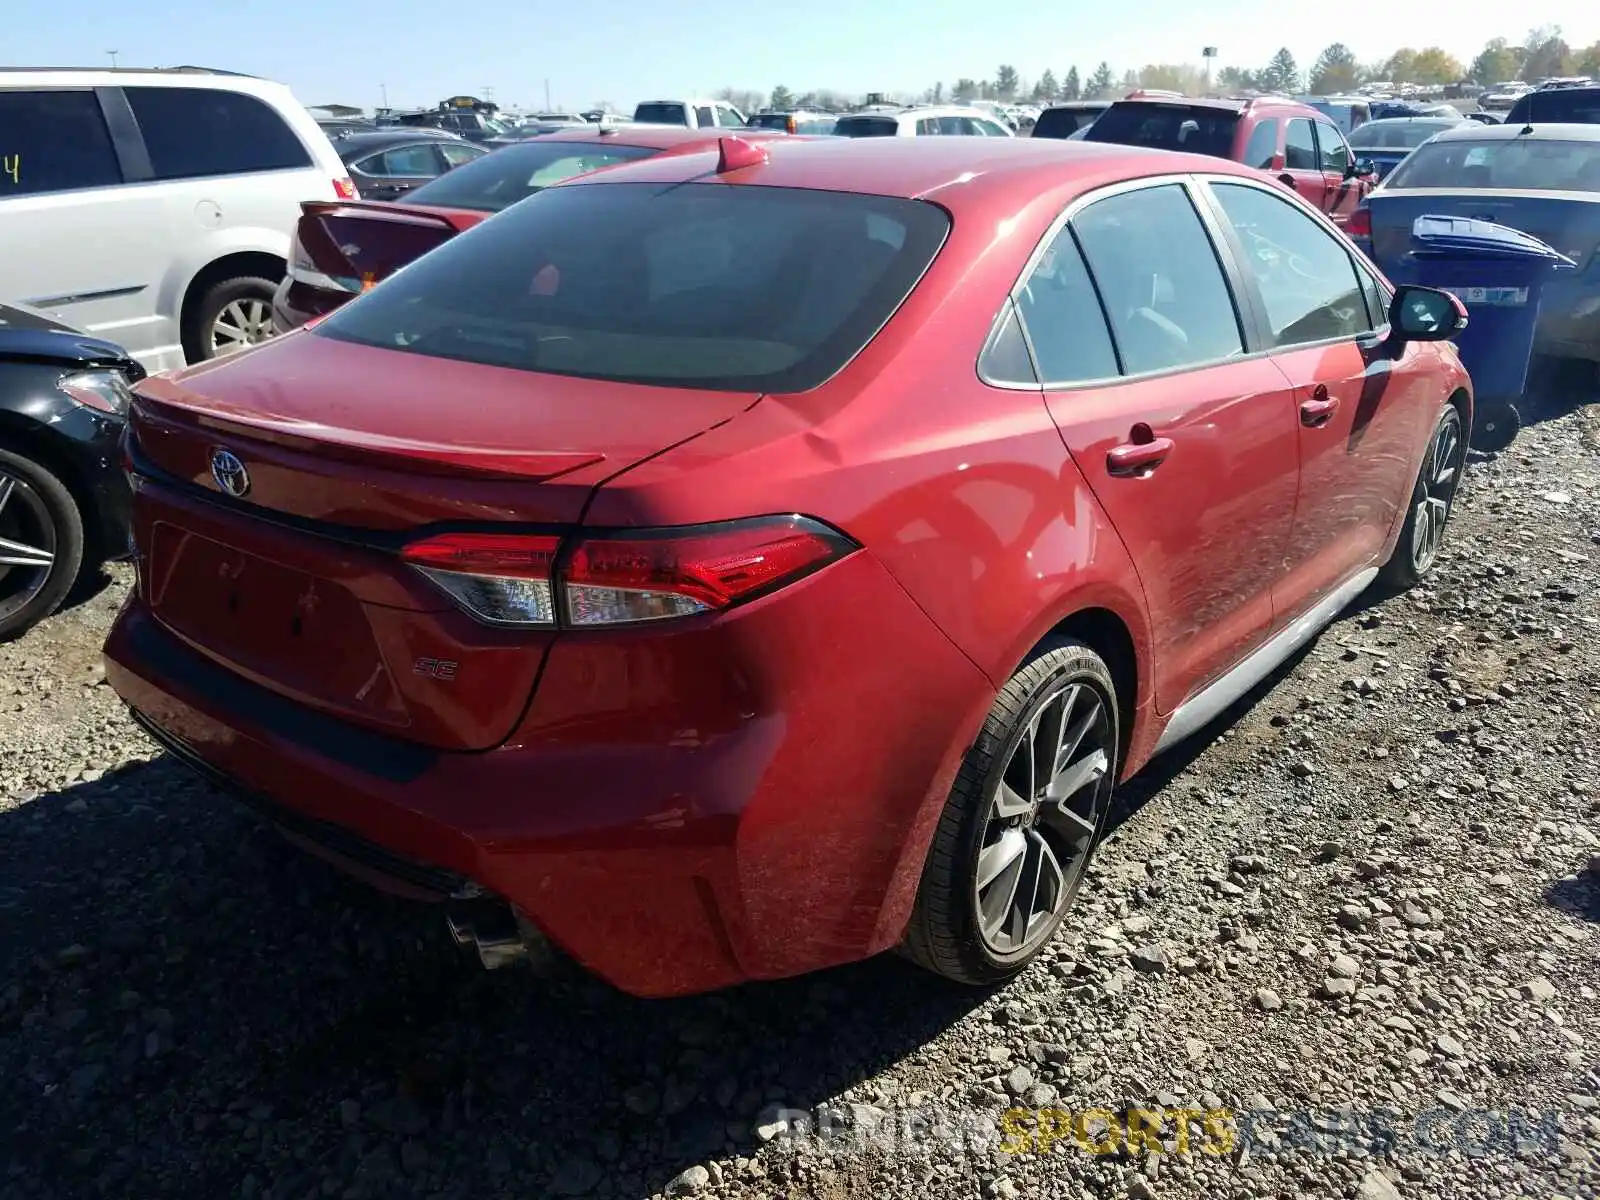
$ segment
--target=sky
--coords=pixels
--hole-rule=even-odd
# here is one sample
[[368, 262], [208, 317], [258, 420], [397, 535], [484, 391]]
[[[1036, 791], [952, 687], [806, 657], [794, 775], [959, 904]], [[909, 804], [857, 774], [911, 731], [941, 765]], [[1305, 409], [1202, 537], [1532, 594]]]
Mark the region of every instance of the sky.
[[1522, 42], [1531, 27], [1557, 25], [1575, 48], [1600, 40], [1600, 4], [1558, 0], [1454, 0], [1444, 5], [1399, 3], [1304, 8], [1290, 0], [1219, 0], [1209, 8], [1187, 0], [1046, 0], [1038, 4], [1004, 5], [966, 0], [868, 0], [860, 7], [752, 0], [730, 7], [643, 0], [535, 4], [522, 0], [466, 7], [429, 0], [280, 0], [265, 5], [219, 6], [212, 0], [167, 0], [159, 11], [120, 0], [32, 4], [8, 0], [0, 66], [106, 66], [114, 49], [120, 67], [198, 65], [246, 72], [286, 82], [304, 104], [428, 106], [455, 94], [481, 95], [513, 108], [543, 108], [548, 97], [556, 107], [586, 107], [604, 101], [629, 110], [637, 100], [711, 94], [722, 88], [905, 92], [919, 94], [936, 82], [990, 78], [1003, 62], [1032, 82], [1047, 68], [1062, 76], [1074, 65], [1086, 77], [1102, 59], [1120, 72], [1153, 63], [1200, 62], [1202, 46], [1217, 46], [1216, 66], [1261, 67], [1285, 43], [1304, 69], [1329, 42], [1344, 41], [1362, 62], [1381, 60], [1401, 46], [1439, 45], [1467, 63], [1492, 36]]

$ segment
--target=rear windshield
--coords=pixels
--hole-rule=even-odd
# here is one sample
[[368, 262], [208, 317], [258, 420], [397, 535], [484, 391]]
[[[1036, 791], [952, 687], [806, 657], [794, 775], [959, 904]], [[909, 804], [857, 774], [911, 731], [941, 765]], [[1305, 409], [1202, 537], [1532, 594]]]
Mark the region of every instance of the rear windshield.
[[782, 113], [764, 113], [755, 115], [748, 120], [751, 127], [785, 131], [791, 118], [790, 114]]
[[1455, 140], [1435, 142], [1417, 148], [1384, 183], [1385, 189], [1426, 188], [1526, 190], [1556, 190], [1600, 192], [1600, 142], [1559, 141], [1528, 138], [1479, 142]]
[[1415, 119], [1391, 123], [1386, 121], [1370, 122], [1358, 128], [1349, 138], [1349, 145], [1354, 149], [1414, 149], [1436, 133], [1457, 126], [1460, 121], [1446, 120]]
[[680, 103], [641, 103], [635, 108], [634, 121], [640, 123], [667, 124], [686, 126], [688, 122], [686, 106]]
[[660, 154], [659, 149], [594, 142], [533, 142], [507, 146], [446, 173], [401, 198], [399, 202], [491, 212], [497, 212], [553, 184], [594, 170]]
[[1507, 123], [1526, 122], [1531, 119], [1547, 123], [1600, 123], [1600, 88], [1563, 88], [1523, 95], [1512, 107], [1506, 118]]
[[912, 290], [943, 244], [950, 225], [945, 210], [921, 201], [850, 193], [716, 184], [609, 184], [553, 188], [431, 251], [315, 327], [314, 334], [365, 345], [530, 371], [659, 385], [734, 391], [796, 392], [816, 387], [838, 371], [870, 341]]
[[1233, 112], [1204, 107], [1136, 102], [1112, 104], [1088, 129], [1083, 140], [1170, 150], [1226, 158], [1232, 157], [1238, 115]]
[[1099, 114], [1092, 109], [1046, 109], [1036, 120], [1031, 136], [1064, 139], [1092, 123]]
[[838, 136], [857, 138], [872, 137], [888, 137], [897, 136], [899, 127], [897, 119], [890, 117], [875, 117], [847, 116], [839, 119], [834, 126], [833, 133]]

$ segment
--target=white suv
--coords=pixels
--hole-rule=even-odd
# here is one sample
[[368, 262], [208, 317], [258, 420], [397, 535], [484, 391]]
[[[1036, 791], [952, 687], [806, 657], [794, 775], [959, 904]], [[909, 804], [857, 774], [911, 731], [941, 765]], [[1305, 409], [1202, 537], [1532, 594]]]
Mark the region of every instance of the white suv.
[[56, 314], [65, 322], [119, 343], [152, 373], [204, 360], [271, 336], [271, 297], [284, 272], [301, 200], [356, 198], [346, 169], [327, 137], [285, 86], [242, 75], [179, 67], [173, 70], [0, 70], [0, 300], [20, 301]]
[[840, 116], [834, 128], [834, 135], [848, 137], [967, 136], [1012, 137], [1013, 133], [1005, 124], [991, 114], [975, 108], [952, 106], [917, 105], [898, 111], [865, 111]]

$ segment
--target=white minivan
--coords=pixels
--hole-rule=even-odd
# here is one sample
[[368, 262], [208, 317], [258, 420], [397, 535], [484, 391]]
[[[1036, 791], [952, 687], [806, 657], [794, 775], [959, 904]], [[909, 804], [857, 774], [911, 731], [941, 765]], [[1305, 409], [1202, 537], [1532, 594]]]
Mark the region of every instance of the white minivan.
[[0, 300], [20, 301], [125, 347], [149, 372], [168, 370], [217, 356], [270, 337], [272, 295], [284, 271], [302, 200], [355, 199], [355, 188], [327, 136], [285, 86], [258, 78], [193, 68], [155, 70], [0, 70]]

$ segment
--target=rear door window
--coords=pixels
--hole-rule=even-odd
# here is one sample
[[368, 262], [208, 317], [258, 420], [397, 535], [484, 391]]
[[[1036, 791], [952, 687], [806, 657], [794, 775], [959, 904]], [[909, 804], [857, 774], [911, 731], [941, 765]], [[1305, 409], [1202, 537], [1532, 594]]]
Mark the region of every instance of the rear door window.
[[433, 146], [427, 144], [393, 148], [364, 160], [360, 167], [368, 174], [397, 177], [433, 176], [440, 173], [440, 165], [436, 159]]
[[1157, 148], [1224, 158], [1232, 158], [1238, 114], [1234, 111], [1206, 106], [1131, 101], [1112, 104], [1088, 129], [1084, 136], [1087, 141]]
[[715, 125], [715, 118], [712, 108], [703, 106], [696, 108], [696, 123], [698, 127], [703, 128], [711, 127]]
[[1311, 120], [1295, 118], [1288, 121], [1285, 142], [1285, 170], [1318, 171], [1317, 150]]
[[792, 188], [733, 188], [718, 184], [596, 184], [551, 189], [448, 242], [318, 324], [313, 334], [394, 350], [537, 372], [677, 387], [770, 392], [805, 391], [826, 381], [869, 342], [907, 296], [945, 242], [950, 220], [942, 209], [919, 200]]
[[1218, 255], [1184, 186], [1169, 183], [1117, 194], [1087, 205], [1071, 222], [1103, 302], [1125, 372], [1131, 375], [1214, 362], [1243, 354], [1243, 334]]
[[1040, 381], [1048, 385], [1076, 383], [1118, 376], [1119, 366], [1105, 314], [1071, 229], [1063, 227], [1046, 249], [1015, 295], [1016, 308], [1022, 319], [1037, 362]]
[[123, 88], [142, 132], [156, 180], [167, 180], [306, 168], [313, 164], [308, 150], [272, 107], [254, 96], [219, 89], [139, 86]]
[[[88, 90], [31, 91], [0, 90], [0, 198], [110, 186], [122, 183], [121, 169], [96, 94]], [[0, 260], [0, 288], [3, 284], [5, 264]]]
[[1274, 118], [1262, 121], [1254, 127], [1244, 153], [1243, 160], [1245, 164], [1263, 170], [1272, 170], [1277, 153], [1279, 126], [1278, 120]]

